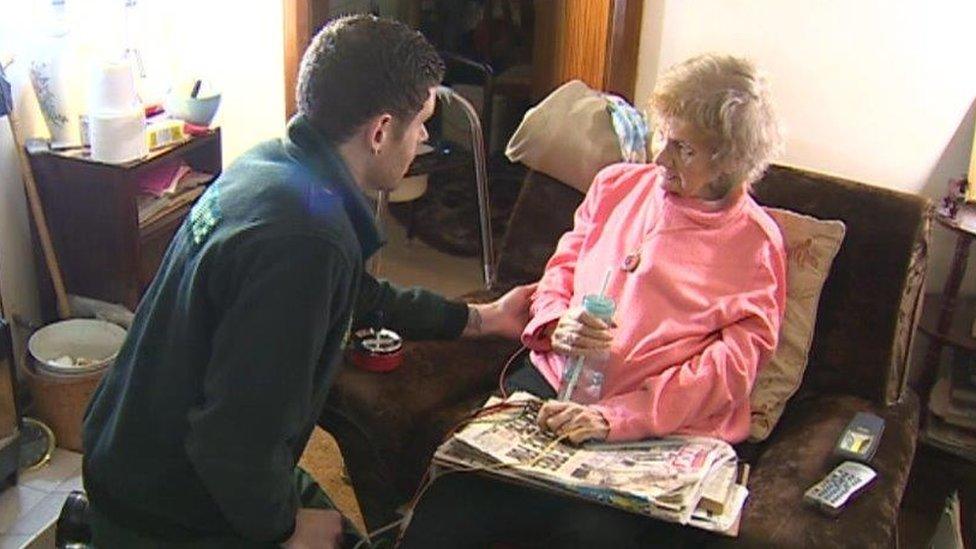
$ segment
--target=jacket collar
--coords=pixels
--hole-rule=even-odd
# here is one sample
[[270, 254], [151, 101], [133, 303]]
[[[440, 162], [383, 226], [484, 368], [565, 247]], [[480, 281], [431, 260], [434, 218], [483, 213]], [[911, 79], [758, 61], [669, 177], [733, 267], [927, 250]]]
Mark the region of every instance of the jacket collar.
[[384, 243], [375, 222], [373, 211], [360, 188], [356, 184], [346, 164], [337, 151], [309, 122], [303, 115], [296, 115], [289, 121], [283, 142], [287, 152], [308, 168], [321, 184], [341, 197], [343, 208], [350, 220], [360, 246], [364, 261], [373, 255]]

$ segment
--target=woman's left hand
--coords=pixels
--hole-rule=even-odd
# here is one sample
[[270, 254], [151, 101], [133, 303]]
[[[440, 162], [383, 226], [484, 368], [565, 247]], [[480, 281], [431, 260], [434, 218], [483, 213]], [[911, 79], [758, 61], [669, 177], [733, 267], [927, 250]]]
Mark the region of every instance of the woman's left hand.
[[550, 400], [543, 404], [537, 418], [538, 424], [544, 429], [552, 432], [560, 436], [566, 436], [572, 443], [577, 444], [589, 440], [605, 440], [609, 432], [609, 423], [599, 410], [593, 407], [569, 401], [562, 401]]

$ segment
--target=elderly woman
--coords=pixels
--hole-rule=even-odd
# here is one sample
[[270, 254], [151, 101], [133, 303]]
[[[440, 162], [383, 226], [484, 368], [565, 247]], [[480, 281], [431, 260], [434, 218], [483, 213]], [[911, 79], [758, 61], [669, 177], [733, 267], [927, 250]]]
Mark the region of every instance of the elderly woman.
[[[774, 352], [785, 301], [785, 252], [778, 226], [747, 193], [750, 184], [761, 176], [778, 144], [778, 135], [765, 83], [750, 63], [733, 57], [701, 56], [674, 67], [662, 79], [651, 100], [660, 149], [652, 165], [617, 164], [600, 171], [576, 215], [574, 229], [563, 236], [539, 284], [522, 342], [531, 350], [530, 364], [554, 390], [564, 384], [569, 356], [609, 354], [603, 365], [605, 377], [599, 401], [588, 403], [549, 402], [539, 416], [543, 426], [577, 441], [588, 439], [624, 441], [677, 433], [713, 436], [734, 443], [746, 438], [750, 419], [749, 396], [758, 368]], [[584, 294], [599, 292], [609, 265], [611, 269], [607, 294], [616, 300], [615, 329], [588, 313], [580, 306]]]
[[[749, 396], [758, 370], [774, 351], [785, 304], [785, 251], [777, 225], [748, 194], [749, 186], [762, 175], [780, 142], [766, 83], [750, 62], [729, 56], [704, 55], [674, 66], [658, 83], [651, 100], [659, 149], [652, 164], [616, 164], [599, 172], [577, 212], [573, 229], [562, 237], [538, 285], [522, 340], [531, 353], [505, 382], [509, 390], [524, 389], [546, 398], [553, 398], [566, 381], [567, 367], [575, 357], [600, 358], [603, 377], [600, 393], [585, 401], [549, 400], [540, 411], [540, 425], [576, 442], [587, 440], [625, 441], [675, 434], [715, 436], [735, 444], [747, 436], [750, 418]], [[584, 545], [645, 546], [654, 522], [615, 510], [472, 476], [453, 475], [435, 483], [418, 508], [406, 544], [424, 546], [482, 545], [494, 540], [528, 537], [547, 546]], [[584, 295], [599, 293], [606, 283], [605, 294], [616, 302], [616, 312], [608, 323], [587, 312], [582, 303]], [[476, 495], [458, 506], [457, 491]]]

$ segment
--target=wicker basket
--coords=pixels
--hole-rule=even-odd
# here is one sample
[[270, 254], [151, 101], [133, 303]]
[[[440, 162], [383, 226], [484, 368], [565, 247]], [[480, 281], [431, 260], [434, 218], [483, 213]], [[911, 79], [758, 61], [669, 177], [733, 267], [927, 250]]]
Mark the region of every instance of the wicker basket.
[[75, 376], [58, 376], [39, 371], [25, 371], [24, 375], [33, 398], [33, 409], [31, 414], [49, 426], [55, 434], [58, 447], [82, 453], [82, 438], [81, 433], [83, 416], [94, 392], [107, 368], [91, 374]]
[[[117, 325], [98, 319], [75, 318], [55, 322], [36, 331], [28, 341], [28, 369], [25, 376], [34, 401], [34, 415], [53, 430], [59, 446], [70, 450], [82, 452], [82, 422], [85, 410], [105, 371], [110, 368], [125, 338], [126, 331]], [[85, 357], [89, 363], [82, 365], [76, 364], [70, 357]], [[64, 357], [69, 358], [68, 364], [61, 363]]]

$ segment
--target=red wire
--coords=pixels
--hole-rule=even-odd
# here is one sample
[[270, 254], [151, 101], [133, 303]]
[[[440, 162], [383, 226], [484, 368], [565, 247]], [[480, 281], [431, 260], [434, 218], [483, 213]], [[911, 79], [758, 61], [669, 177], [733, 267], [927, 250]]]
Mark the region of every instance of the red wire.
[[[451, 438], [459, 429], [482, 416], [500, 410], [525, 407], [525, 403], [515, 403], [502, 402], [489, 406], [483, 407], [473, 411], [451, 428], [443, 437], [441, 443], [442, 444]], [[407, 511], [411, 517], [421, 497], [433, 483], [430, 477], [431, 466], [427, 467], [414, 494], [410, 499], [407, 507]], [[398, 533], [395, 546], [398, 546], [404, 532], [403, 525]], [[503, 374], [513, 359], [511, 357], [503, 368]], [[517, 355], [521, 349], [512, 356]]]
[[[524, 407], [524, 404], [515, 404], [503, 402], [494, 405], [483, 407], [473, 411], [447, 431], [439, 445], [450, 439], [456, 432], [469, 423], [482, 416], [499, 410]], [[408, 503], [407, 512], [412, 514], [422, 496], [433, 482], [430, 478], [431, 466], [425, 471], [417, 488]], [[498, 385], [503, 399], [507, 399], [509, 395], [505, 392], [504, 383], [505, 375], [517, 357], [527, 348], [523, 345], [512, 354], [506, 361], [500, 373]], [[402, 526], [397, 541], [397, 546], [403, 533]]]
[[499, 378], [498, 387], [503, 399], [507, 399], [509, 395], [507, 393], [504, 386], [504, 381], [507, 371], [516, 358], [527, 348], [523, 345], [510, 356], [502, 368]]

